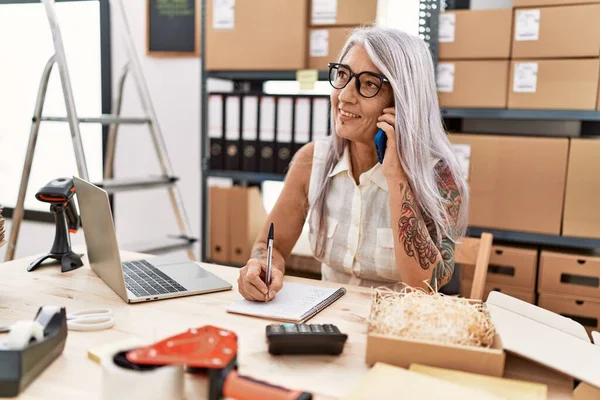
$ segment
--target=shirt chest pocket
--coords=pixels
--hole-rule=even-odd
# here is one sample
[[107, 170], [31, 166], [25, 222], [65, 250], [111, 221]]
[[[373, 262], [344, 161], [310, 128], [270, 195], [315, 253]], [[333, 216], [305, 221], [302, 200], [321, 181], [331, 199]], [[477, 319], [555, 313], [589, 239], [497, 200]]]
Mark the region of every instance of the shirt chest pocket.
[[327, 221], [327, 229], [326, 234], [327, 238], [326, 241], [326, 246], [324, 256], [324, 263], [330, 263], [331, 259], [331, 253], [335, 236], [334, 238], [338, 225], [338, 220], [335, 219], [328, 216]]
[[394, 234], [392, 228], [378, 228], [377, 232], [375, 252], [375, 263], [377, 275], [381, 278], [394, 281], [401, 281], [400, 274], [396, 265], [394, 249]]

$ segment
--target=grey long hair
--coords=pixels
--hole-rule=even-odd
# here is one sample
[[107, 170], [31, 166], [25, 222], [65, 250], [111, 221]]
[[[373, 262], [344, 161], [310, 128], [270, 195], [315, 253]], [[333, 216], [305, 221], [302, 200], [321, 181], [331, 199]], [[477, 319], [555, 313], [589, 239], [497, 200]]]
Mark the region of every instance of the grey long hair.
[[[360, 27], [352, 32], [339, 55], [341, 61], [353, 45], [362, 45], [374, 64], [388, 79], [393, 91], [396, 117], [395, 126], [399, 158], [421, 211], [433, 221], [438, 244], [444, 235], [457, 243], [465, 233], [468, 219], [468, 190], [442, 123], [437, 96], [432, 57], [426, 44], [423, 40], [395, 29], [379, 27]], [[332, 145], [326, 157], [324, 171], [310, 205], [312, 217], [317, 220], [315, 257], [323, 258], [327, 217], [325, 201], [330, 182], [328, 176], [340, 159], [349, 142], [333, 133]], [[438, 185], [438, 177], [432, 163], [433, 159], [440, 159], [449, 167], [458, 189], [462, 201], [456, 226], [449, 217], [446, 210], [447, 201], [440, 192]], [[335, 129], [332, 112], [331, 127]]]

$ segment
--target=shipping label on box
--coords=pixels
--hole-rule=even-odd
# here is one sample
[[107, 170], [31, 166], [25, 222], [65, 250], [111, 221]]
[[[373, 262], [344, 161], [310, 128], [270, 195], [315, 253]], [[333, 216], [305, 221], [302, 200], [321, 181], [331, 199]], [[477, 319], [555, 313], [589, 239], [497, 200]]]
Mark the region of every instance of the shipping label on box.
[[329, 54], [329, 31], [326, 29], [319, 29], [317, 30], [312, 30], [310, 36], [310, 57], [327, 57]]
[[454, 154], [456, 155], [460, 170], [465, 180], [468, 180], [469, 176], [470, 163], [471, 151], [471, 146], [468, 144], [451, 144]]
[[213, 17], [213, 29], [234, 29], [235, 25], [235, 0], [214, 0]]
[[454, 63], [438, 63], [437, 70], [437, 78], [436, 76], [437, 84], [437, 92], [453, 92], [454, 85], [455, 65]]
[[519, 62], [515, 63], [513, 84], [513, 92], [522, 93], [535, 93], [537, 88], [538, 63], [534, 62]]
[[439, 16], [439, 23], [438, 42], [443, 43], [455, 42], [455, 35], [456, 15], [453, 13], [441, 13]]
[[312, 0], [312, 16], [311, 18], [312, 24], [335, 24], [337, 20], [337, 0]]
[[533, 9], [531, 10], [517, 10], [515, 20], [515, 41], [535, 41], [539, 40], [540, 20], [540, 9]]

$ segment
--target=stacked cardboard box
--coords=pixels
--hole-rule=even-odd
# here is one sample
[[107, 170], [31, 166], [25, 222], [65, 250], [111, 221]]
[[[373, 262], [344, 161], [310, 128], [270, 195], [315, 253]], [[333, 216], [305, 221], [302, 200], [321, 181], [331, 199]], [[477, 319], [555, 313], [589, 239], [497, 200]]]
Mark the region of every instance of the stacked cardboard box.
[[267, 220], [267, 215], [263, 205], [261, 195], [258, 188], [254, 187], [247, 188], [234, 186], [227, 187], [209, 186], [209, 221], [210, 243], [210, 258], [212, 262], [228, 264], [245, 265], [251, 255], [252, 247], [257, 237]]
[[[538, 257], [538, 249], [529, 247], [502, 246], [496, 245], [492, 248], [486, 280], [486, 284], [483, 297], [485, 300], [491, 291], [498, 291], [520, 299], [534, 305], [535, 299]], [[472, 265], [461, 265], [460, 274], [460, 288], [461, 296], [465, 297], [469, 297], [473, 279], [475, 267]]]
[[298, 70], [307, 68], [326, 70], [328, 62], [335, 61], [351, 29], [360, 25], [372, 24], [376, 21], [377, 7], [377, 0], [237, 0], [233, 7], [231, 2], [207, 2], [206, 47], [206, 70]]
[[439, 20], [439, 58], [437, 74], [438, 95], [441, 107], [470, 108], [507, 108], [507, 87], [510, 53], [512, 17], [511, 9], [498, 9], [496, 10], [461, 10], [441, 13]]
[[327, 70], [328, 63], [337, 61], [340, 52], [348, 36], [355, 27], [374, 24], [376, 19], [377, 9], [377, 0], [312, 0], [310, 8], [310, 19], [308, 33], [308, 46], [309, 50], [307, 66], [310, 69]]
[[598, 1], [532, 0], [518, 0], [513, 2], [514, 15], [510, 78], [508, 94], [508, 109], [564, 109], [591, 110], [598, 109], [598, 91], [600, 64], [600, 26], [597, 22], [600, 16], [600, 4], [579, 4], [583, 3], [598, 3]]
[[569, 144], [568, 138], [540, 138], [499, 135], [467, 134], [450, 134], [449, 139], [454, 144], [468, 145], [470, 149], [469, 184], [470, 193], [469, 224], [475, 227], [556, 235], [560, 236]]
[[542, 250], [540, 257], [538, 289], [539, 295], [538, 306], [573, 319], [584, 325], [588, 333], [600, 329], [599, 321], [600, 317], [600, 257], [572, 253]]

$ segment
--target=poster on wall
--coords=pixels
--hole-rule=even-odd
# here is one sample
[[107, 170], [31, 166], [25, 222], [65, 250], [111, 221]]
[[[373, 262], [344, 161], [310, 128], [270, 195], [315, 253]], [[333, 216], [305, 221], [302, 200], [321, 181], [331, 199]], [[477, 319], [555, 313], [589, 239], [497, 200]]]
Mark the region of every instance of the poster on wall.
[[200, 57], [200, 9], [199, 0], [147, 0], [147, 21], [146, 28], [147, 34], [146, 55], [156, 57]]

